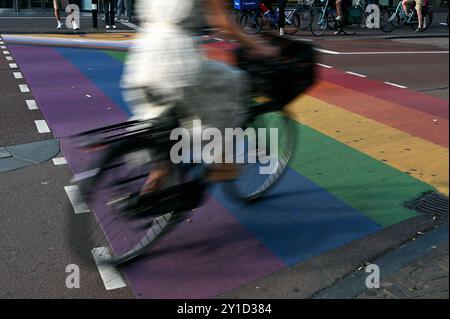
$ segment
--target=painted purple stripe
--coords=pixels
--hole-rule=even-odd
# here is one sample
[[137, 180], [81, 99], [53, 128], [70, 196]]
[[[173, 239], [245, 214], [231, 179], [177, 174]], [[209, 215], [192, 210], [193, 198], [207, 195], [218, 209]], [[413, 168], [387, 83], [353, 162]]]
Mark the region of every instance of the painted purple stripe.
[[46, 47], [20, 46], [12, 45], [8, 47], [15, 57], [37, 100], [39, 106], [56, 136], [60, 138], [67, 137], [78, 132], [126, 120], [126, 115], [116, 106], [115, 102], [106, 95], [92, 82], [88, 79], [73, 65], [52, 48]]
[[[193, 216], [191, 224], [186, 222], [162, 240], [155, 248], [150, 256], [131, 265], [125, 271], [128, 278], [137, 296], [141, 298], [210, 298], [278, 270], [286, 266], [244, 228], [228, 211], [214, 200], [210, 200], [200, 211]], [[52, 49], [45, 47], [31, 47], [11, 46], [11, 50], [15, 56], [49, 124], [58, 137], [64, 137], [83, 130], [124, 120], [124, 116], [113, 102], [107, 97], [87, 78], [69, 62]], [[77, 173], [82, 170], [89, 159], [79, 154], [68, 140], [63, 139], [61, 144], [66, 158], [73, 171]], [[107, 225], [109, 218], [104, 217], [108, 214], [94, 202], [90, 204], [105, 229], [105, 233], [112, 234], [110, 230], [113, 225]], [[111, 235], [110, 239], [114, 250], [120, 248], [118, 238]], [[90, 99], [85, 97], [86, 92], [92, 95]]]

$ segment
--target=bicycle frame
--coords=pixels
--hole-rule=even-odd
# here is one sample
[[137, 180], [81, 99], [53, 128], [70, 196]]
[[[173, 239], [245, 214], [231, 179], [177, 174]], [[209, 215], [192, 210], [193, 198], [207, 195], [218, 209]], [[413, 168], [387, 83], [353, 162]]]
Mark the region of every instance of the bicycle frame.
[[393, 15], [389, 18], [388, 22], [393, 22], [397, 15], [398, 15], [400, 19], [400, 21], [404, 24], [409, 24], [415, 22], [417, 22], [417, 20], [413, 20], [414, 17], [417, 17], [417, 13], [415, 7], [413, 10], [409, 15], [405, 15], [404, 11], [403, 13], [402, 1], [400, 1]]

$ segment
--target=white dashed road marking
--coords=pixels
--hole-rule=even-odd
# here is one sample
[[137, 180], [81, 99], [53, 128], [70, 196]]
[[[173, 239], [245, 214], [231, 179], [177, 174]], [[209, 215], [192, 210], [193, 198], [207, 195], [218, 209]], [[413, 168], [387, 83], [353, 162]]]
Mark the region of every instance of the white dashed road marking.
[[8, 51], [3, 51], [3, 54], [6, 55], [10, 55], [10, 52]]
[[384, 82], [385, 84], [399, 88], [405, 89], [408, 87], [404, 86], [390, 82]]
[[13, 74], [16, 80], [17, 79], [22, 79], [23, 77], [22, 73], [20, 72], [14, 72]]
[[126, 287], [126, 284], [122, 276], [116, 268], [109, 264], [104, 262], [111, 257], [110, 250], [106, 247], [100, 247], [92, 250], [92, 254], [96, 263], [97, 267], [104, 284], [106, 290], [112, 290]]
[[53, 161], [54, 165], [57, 166], [65, 165], [67, 164], [67, 160], [63, 157], [59, 157], [61, 158], [54, 158]]
[[9, 61], [13, 61], [13, 57], [11, 56], [6, 56], [6, 60]]
[[29, 110], [37, 110], [39, 109], [36, 101], [34, 100], [26, 100], [26, 104], [27, 104]]
[[21, 84], [20, 86], [19, 84], [19, 88], [22, 93], [29, 93], [30, 91], [29, 87], [27, 87], [29, 86], [25, 84]]
[[12, 70], [13, 69], [18, 68], [17, 64], [13, 63], [10, 63], [9, 66]]
[[91, 212], [88, 206], [84, 200], [79, 188], [77, 185], [69, 185], [71, 186], [66, 186], [64, 187], [68, 197], [73, 207], [75, 215], [76, 214], [80, 214], [87, 213]]
[[349, 71], [345, 72], [350, 75], [353, 75], [358, 77], [365, 78], [368, 76], [357, 73]]
[[316, 63], [316, 65], [326, 68], [331, 69], [333, 69], [333, 67], [331, 66], [319, 63]]
[[35, 123], [39, 133], [50, 133], [51, 131], [47, 124], [45, 120], [36, 120]]

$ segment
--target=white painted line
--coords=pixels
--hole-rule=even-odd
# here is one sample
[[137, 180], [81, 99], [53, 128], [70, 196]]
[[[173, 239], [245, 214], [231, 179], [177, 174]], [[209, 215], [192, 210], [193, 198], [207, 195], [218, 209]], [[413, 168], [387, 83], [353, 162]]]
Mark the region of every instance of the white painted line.
[[135, 30], [140, 31], [143, 29], [138, 26], [134, 24], [129, 22], [121, 21], [122, 24], [130, 28]]
[[6, 49], [8, 47], [4, 46], [0, 46], [0, 49]]
[[27, 104], [29, 110], [38, 110], [39, 108], [36, 101], [34, 100], [26, 100], [26, 104]]
[[9, 66], [12, 70], [13, 69], [18, 68], [17, 64], [13, 63], [10, 63]]
[[331, 66], [319, 63], [316, 63], [316, 65], [326, 68], [331, 69], [333, 69], [333, 67]]
[[75, 215], [76, 214], [80, 214], [87, 213], [91, 212], [88, 206], [84, 200], [79, 188], [77, 185], [72, 185], [70, 186], [65, 186], [64, 188], [71, 203], [73, 207]]
[[17, 79], [23, 79], [23, 76], [21, 72], [14, 72], [13, 74], [16, 80]]
[[59, 166], [68, 164], [67, 163], [67, 160], [63, 157], [59, 157], [61, 158], [53, 158], [53, 162], [55, 166]]
[[315, 48], [315, 50], [321, 53], [333, 55], [339, 55], [342, 53], [335, 51], [328, 50], [317, 48]]
[[39, 133], [50, 133], [51, 131], [47, 124], [45, 120], [36, 120], [35, 123]]
[[10, 52], [8, 51], [3, 51], [3, 54], [6, 55], [10, 55]]
[[350, 75], [353, 75], [358, 77], [365, 78], [368, 76], [364, 75], [358, 73], [347, 71], [346, 73]]
[[100, 169], [99, 168], [95, 168], [97, 169], [94, 169], [76, 174], [75, 175], [71, 182], [79, 182], [89, 178], [93, 177], [99, 173]]
[[449, 54], [449, 51], [394, 51], [390, 52], [347, 52], [339, 53], [342, 55], [386, 55], [405, 54]]
[[104, 284], [106, 290], [112, 290], [126, 287], [126, 284], [122, 276], [119, 271], [110, 264], [105, 263], [111, 256], [109, 249], [106, 247], [100, 247], [92, 250], [92, 254], [96, 263], [97, 267]]
[[2, 41], [0, 41], [0, 44], [2, 45], [6, 44]]
[[404, 86], [390, 82], [384, 82], [385, 84], [393, 86], [399, 88], [405, 89], [408, 87]]
[[30, 91], [30, 90], [27, 84], [23, 84], [19, 85], [19, 88], [22, 93], [29, 93]]
[[224, 40], [220, 38], [213, 38], [217, 41], [223, 42]]
[[9, 61], [13, 61], [13, 57], [11, 56], [6, 56], [6, 60]]

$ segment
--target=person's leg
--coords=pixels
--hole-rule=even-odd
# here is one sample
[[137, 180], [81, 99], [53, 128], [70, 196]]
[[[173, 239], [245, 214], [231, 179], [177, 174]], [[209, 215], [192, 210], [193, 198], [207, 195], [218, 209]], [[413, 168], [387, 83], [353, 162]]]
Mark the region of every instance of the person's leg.
[[61, 29], [63, 25], [62, 24], [61, 19], [60, 8], [60, 4], [59, 0], [53, 0], [54, 11], [55, 17], [57, 21], [58, 25], [57, 26], [58, 29]]
[[408, 15], [409, 10], [408, 6], [409, 7], [410, 0], [403, 0], [402, 3], [403, 12], [407, 15]]
[[280, 29], [280, 35], [284, 35], [284, 30], [286, 21], [285, 12], [287, 1], [288, 0], [279, 0], [279, 16], [278, 25]]
[[111, 0], [103, 0], [104, 11], [105, 15], [105, 20], [106, 28], [108, 28], [109, 29], [111, 25], [110, 16], [110, 5], [109, 5]]
[[341, 20], [343, 18], [342, 9], [342, 0], [336, 0], [336, 8], [337, 16], [337, 20]]
[[110, 17], [111, 25], [112, 25], [114, 29], [115, 27], [115, 13], [116, 1], [118, 0], [112, 0], [108, 1], [110, 2]]
[[131, 22], [132, 20], [132, 1], [130, 0], [124, 0], [125, 2], [125, 8], [127, 15], [128, 22]]
[[120, 20], [121, 18], [121, 16], [124, 11], [124, 0], [118, 0], [116, 8], [116, 21]]
[[424, 18], [422, 8], [423, 10], [423, 0], [416, 0], [416, 9], [418, 20], [418, 28], [419, 32], [423, 30], [424, 24]]

